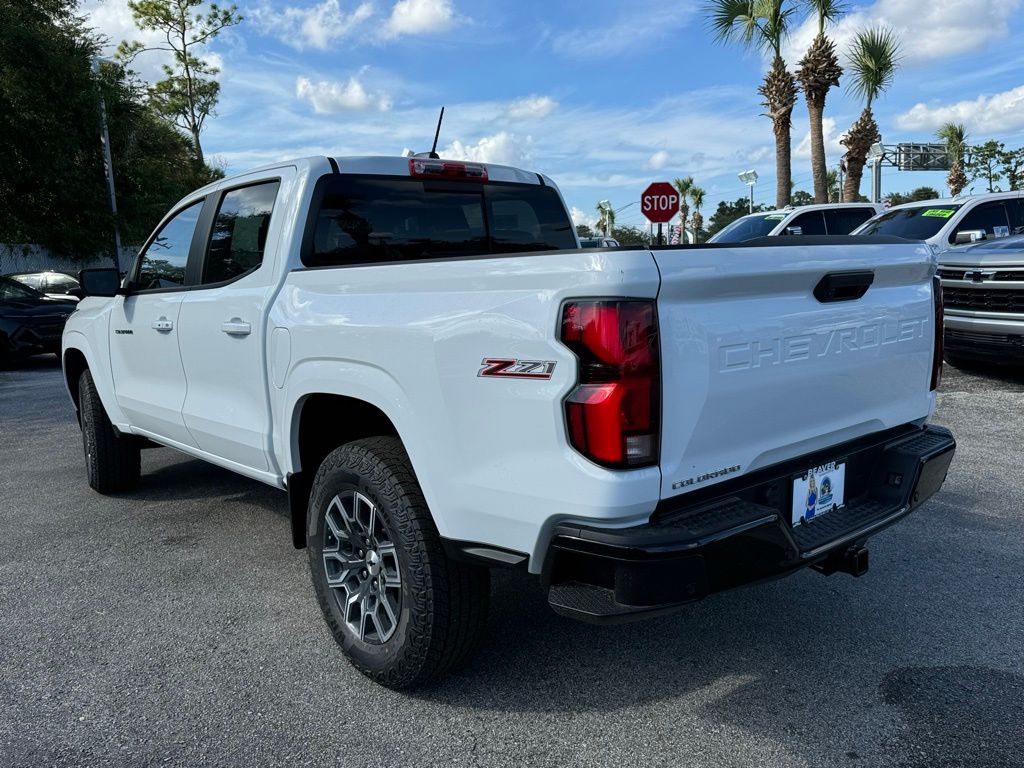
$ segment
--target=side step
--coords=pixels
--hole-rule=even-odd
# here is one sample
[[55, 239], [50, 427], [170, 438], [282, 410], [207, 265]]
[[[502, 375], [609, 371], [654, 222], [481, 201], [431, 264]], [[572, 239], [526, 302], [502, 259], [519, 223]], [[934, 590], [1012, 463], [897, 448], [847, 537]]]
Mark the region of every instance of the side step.
[[615, 601], [614, 590], [577, 582], [566, 582], [550, 586], [548, 600], [551, 607], [559, 615], [576, 620], [594, 624], [617, 624], [640, 620], [673, 612], [683, 607], [686, 603], [676, 603], [665, 605], [636, 607], [621, 604]]

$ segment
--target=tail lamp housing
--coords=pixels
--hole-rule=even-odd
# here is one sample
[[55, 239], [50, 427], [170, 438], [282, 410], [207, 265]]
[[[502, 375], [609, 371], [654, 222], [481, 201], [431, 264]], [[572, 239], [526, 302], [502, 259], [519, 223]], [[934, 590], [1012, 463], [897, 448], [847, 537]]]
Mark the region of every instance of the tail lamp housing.
[[932, 391], [937, 390], [941, 382], [942, 376], [944, 349], [944, 305], [941, 281], [938, 276], [933, 276], [934, 341], [934, 345], [930, 387]]
[[565, 302], [562, 311], [560, 339], [578, 358], [577, 385], [563, 403], [569, 443], [585, 457], [604, 467], [622, 469], [650, 466], [658, 462], [660, 430], [660, 356], [655, 302], [649, 300], [582, 299]]

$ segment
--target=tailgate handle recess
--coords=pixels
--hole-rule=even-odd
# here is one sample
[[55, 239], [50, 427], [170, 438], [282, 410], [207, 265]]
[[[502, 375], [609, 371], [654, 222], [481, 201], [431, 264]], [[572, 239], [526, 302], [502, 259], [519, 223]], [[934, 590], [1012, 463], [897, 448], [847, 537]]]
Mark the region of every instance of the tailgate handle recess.
[[840, 272], [826, 274], [816, 286], [813, 293], [818, 301], [824, 303], [856, 300], [862, 297], [873, 283], [874, 275], [873, 271], [857, 271], [853, 272]]

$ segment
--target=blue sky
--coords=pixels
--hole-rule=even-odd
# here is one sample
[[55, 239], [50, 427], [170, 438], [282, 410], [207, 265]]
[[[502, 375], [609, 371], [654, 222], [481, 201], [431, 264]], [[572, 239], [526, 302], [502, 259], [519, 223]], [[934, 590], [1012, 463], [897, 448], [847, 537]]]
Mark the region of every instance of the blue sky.
[[[216, 116], [210, 119], [203, 141], [206, 155], [232, 173], [265, 163], [302, 155], [399, 154], [403, 149], [428, 150], [439, 106], [448, 107], [439, 147], [443, 156], [507, 163], [545, 172], [559, 184], [578, 221], [593, 219], [596, 201], [606, 198], [620, 208], [634, 201], [649, 181], [690, 175], [707, 190], [706, 215], [723, 199], [733, 200], [746, 194], [735, 173], [750, 167], [758, 170], [757, 201], [770, 203], [774, 195], [774, 151], [770, 121], [762, 116], [756, 89], [766, 64], [759, 55], [711, 41], [699, 2], [650, 0], [615, 1], [465, 0], [239, 0], [245, 23], [223, 34], [206, 52], [221, 67], [222, 97]], [[848, 14], [832, 31], [842, 48], [858, 28], [884, 22], [903, 35], [903, 59], [894, 86], [875, 107], [885, 143], [930, 140], [936, 126], [949, 119], [967, 123], [972, 140], [999, 139], [1011, 146], [1024, 145], [1024, 23], [1020, 0], [947, 0], [942, 4], [913, 0], [878, 0], [850, 5]], [[82, 9], [94, 27], [116, 43], [125, 38], [148, 39], [133, 27], [126, 0], [83, 0]], [[828, 164], [835, 165], [842, 151], [837, 140], [863, 106], [842, 90], [832, 92], [826, 112]], [[811, 190], [806, 109], [801, 101], [793, 114], [793, 177], [799, 189]], [[925, 183], [944, 190], [944, 173], [907, 173], [885, 168], [882, 190], [903, 192]], [[786, 57], [794, 65], [815, 33], [810, 22], [795, 26]], [[151, 79], [159, 74], [160, 53], [138, 58], [139, 73]], [[643, 223], [635, 204], [619, 212], [620, 223]]]

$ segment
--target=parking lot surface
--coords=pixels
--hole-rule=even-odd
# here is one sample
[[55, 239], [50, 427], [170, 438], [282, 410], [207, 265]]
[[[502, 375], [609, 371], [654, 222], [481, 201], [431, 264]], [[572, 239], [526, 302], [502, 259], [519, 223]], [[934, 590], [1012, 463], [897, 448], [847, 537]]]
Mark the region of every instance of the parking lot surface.
[[860, 579], [803, 572], [787, 579], [714, 597], [670, 617], [618, 627], [593, 627], [558, 618], [548, 607], [534, 579], [505, 571], [495, 573], [488, 640], [470, 665], [431, 689], [403, 695], [378, 687], [351, 669], [327, 632], [310, 588], [306, 554], [291, 547], [284, 494], [167, 449], [144, 451], [142, 486], [131, 495], [104, 499], [85, 484], [80, 436], [56, 361], [41, 357], [0, 376], [0, 765], [214, 765], [593, 766], [1024, 766], [1024, 374], [971, 374], [947, 367], [936, 420], [953, 428], [960, 446], [943, 492], [909, 518], [871, 540], [871, 571]]

